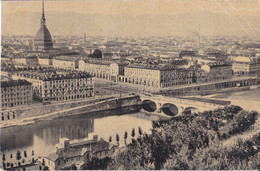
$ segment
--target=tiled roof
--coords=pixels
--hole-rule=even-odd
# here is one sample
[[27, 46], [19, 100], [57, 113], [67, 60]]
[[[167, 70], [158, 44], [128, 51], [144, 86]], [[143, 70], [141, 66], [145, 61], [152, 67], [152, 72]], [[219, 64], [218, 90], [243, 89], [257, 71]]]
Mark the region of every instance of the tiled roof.
[[29, 85], [33, 84], [25, 80], [12, 80], [10, 81], [3, 81], [2, 80], [1, 85], [2, 89], [4, 87], [10, 87], [22, 85]]
[[58, 159], [59, 157], [60, 156], [55, 153], [52, 153], [47, 156], [44, 157], [48, 159], [50, 159], [48, 160], [54, 161]]

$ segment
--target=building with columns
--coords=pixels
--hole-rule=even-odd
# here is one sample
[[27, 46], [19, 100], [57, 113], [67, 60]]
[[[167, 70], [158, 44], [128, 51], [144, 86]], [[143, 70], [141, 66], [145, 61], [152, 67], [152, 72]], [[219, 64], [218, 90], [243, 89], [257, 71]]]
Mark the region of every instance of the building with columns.
[[139, 65], [129, 65], [124, 68], [124, 77], [121, 78], [120, 81], [129, 83], [142, 85], [149, 86], [157, 88], [170, 87], [179, 85], [190, 84], [192, 83], [192, 71], [187, 69], [185, 69], [173, 68], [168, 66], [164, 66], [160, 67], [160, 66], [143, 65], [137, 66]]

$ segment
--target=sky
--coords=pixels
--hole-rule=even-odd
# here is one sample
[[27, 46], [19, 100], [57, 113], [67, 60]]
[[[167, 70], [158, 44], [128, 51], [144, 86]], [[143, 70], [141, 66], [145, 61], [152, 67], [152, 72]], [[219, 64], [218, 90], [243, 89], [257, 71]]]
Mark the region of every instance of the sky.
[[[134, 36], [138, 37], [145, 36], [154, 36], [189, 35], [194, 33], [198, 33], [202, 35], [246, 35], [251, 36], [260, 35], [260, 0], [69, 0], [65, 1], [59, 0], [45, 0], [45, 14], [47, 26], [52, 35], [82, 35], [86, 32], [86, 36]], [[42, 2], [37, 0], [31, 1], [26, 0], [22, 1], [5, 0], [1, 2], [2, 4], [2, 35], [35, 35], [40, 26]]]

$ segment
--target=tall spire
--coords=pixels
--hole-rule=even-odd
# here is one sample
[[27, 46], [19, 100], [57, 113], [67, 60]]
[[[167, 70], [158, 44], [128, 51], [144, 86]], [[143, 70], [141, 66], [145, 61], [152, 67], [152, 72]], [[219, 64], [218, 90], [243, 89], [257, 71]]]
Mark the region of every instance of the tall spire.
[[45, 25], [45, 21], [44, 10], [44, 0], [42, 0], [42, 12], [41, 25]]

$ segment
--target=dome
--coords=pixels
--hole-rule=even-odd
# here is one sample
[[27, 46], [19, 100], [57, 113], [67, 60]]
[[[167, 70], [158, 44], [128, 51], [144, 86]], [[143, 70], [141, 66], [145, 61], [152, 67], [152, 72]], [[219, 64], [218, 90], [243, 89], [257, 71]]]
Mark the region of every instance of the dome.
[[93, 57], [95, 58], [102, 59], [102, 52], [98, 49], [96, 49], [93, 53]]
[[50, 33], [46, 26], [46, 20], [44, 14], [44, 1], [42, 1], [42, 12], [41, 25], [39, 30], [38, 30], [34, 39], [34, 45], [35, 49], [40, 50], [38, 49], [43, 50], [48, 50], [52, 48], [53, 46], [52, 38]]
[[48, 50], [52, 48], [53, 46], [52, 38], [50, 33], [46, 26], [47, 25], [41, 25], [40, 29], [38, 30], [34, 39], [34, 45], [36, 49], [41, 49]]

